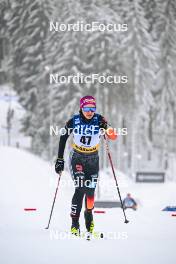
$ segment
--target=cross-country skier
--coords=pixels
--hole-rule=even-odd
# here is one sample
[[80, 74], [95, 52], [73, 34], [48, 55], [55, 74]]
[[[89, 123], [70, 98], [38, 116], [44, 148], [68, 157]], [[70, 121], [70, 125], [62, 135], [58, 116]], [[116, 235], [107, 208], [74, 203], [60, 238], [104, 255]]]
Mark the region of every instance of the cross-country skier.
[[[72, 199], [71, 210], [72, 225], [71, 226], [71, 233], [75, 235], [79, 235], [80, 233], [79, 219], [83, 201], [85, 195], [85, 208], [84, 215], [86, 228], [88, 232], [92, 233], [94, 228], [94, 224], [92, 211], [94, 207], [94, 196], [99, 170], [99, 160], [98, 151], [100, 140], [100, 129], [107, 129], [107, 122], [104, 117], [96, 112], [96, 102], [94, 97], [90, 96], [86, 96], [80, 99], [80, 109], [79, 114], [74, 115], [65, 125], [66, 133], [60, 136], [60, 139], [58, 153], [58, 157], [56, 161], [55, 168], [56, 173], [61, 173], [64, 169], [64, 151], [66, 143], [70, 133], [74, 134], [73, 135], [73, 148], [70, 154], [69, 161], [70, 169], [72, 177], [74, 181], [75, 187], [75, 191]], [[108, 136], [108, 137], [114, 140], [116, 136], [112, 129]]]

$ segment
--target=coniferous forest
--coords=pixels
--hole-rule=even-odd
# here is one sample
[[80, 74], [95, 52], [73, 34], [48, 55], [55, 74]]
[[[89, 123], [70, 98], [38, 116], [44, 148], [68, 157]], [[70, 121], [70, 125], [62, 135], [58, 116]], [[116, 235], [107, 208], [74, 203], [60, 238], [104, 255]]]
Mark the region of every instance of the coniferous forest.
[[[121, 136], [111, 147], [115, 165], [125, 172], [132, 174], [135, 170], [149, 166], [156, 166], [163, 169], [169, 168], [171, 161], [176, 155], [176, 0], [170, 0], [32, 0], [2, 0], [0, 4], [0, 34], [7, 42], [8, 53], [5, 71], [8, 82], [12, 83], [14, 89], [18, 94], [20, 103], [25, 110], [25, 115], [22, 120], [22, 132], [31, 138], [31, 151], [49, 160], [54, 159], [57, 155], [59, 137], [50, 135], [50, 126], [63, 127], [68, 119], [75, 113], [79, 111], [79, 97], [89, 94], [96, 97], [98, 111], [103, 114], [112, 126], [118, 128], [127, 128], [127, 135]], [[55, 74], [67, 76], [78, 74], [84, 75], [97, 74], [105, 76], [112, 75], [127, 76], [128, 83], [102, 83], [98, 82], [90, 83], [50, 83], [50, 74]], [[110, 23], [127, 25], [128, 30], [120, 32], [100, 31], [63, 31], [51, 30], [50, 23], [71, 24], [77, 23], [79, 21], [86, 24], [95, 21], [106, 25]], [[107, 164], [103, 146], [101, 152], [101, 167], [105, 168]]]

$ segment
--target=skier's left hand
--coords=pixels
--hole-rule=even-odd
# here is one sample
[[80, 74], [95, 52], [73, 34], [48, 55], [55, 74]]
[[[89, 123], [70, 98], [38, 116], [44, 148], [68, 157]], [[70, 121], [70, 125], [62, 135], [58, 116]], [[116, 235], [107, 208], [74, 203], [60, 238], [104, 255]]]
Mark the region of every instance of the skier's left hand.
[[56, 173], [61, 173], [64, 169], [64, 159], [60, 158], [57, 158], [55, 165], [55, 169]]
[[106, 130], [107, 128], [107, 122], [105, 118], [104, 119], [104, 116], [100, 122], [99, 127]]

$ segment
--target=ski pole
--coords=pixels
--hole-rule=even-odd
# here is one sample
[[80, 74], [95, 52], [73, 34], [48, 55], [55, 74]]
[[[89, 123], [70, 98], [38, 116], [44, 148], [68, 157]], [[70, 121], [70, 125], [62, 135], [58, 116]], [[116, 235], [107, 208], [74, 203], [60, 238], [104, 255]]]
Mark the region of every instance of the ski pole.
[[116, 185], [117, 190], [119, 195], [120, 201], [124, 216], [125, 220], [124, 223], [128, 223], [129, 222], [126, 217], [125, 211], [123, 205], [121, 196], [120, 191], [117, 180], [115, 173], [115, 172], [111, 156], [109, 149], [109, 148], [106, 136], [104, 134], [105, 143], [108, 156], [111, 166], [114, 178]]
[[52, 215], [53, 211], [56, 198], [57, 194], [60, 181], [61, 175], [61, 171], [59, 174], [57, 186], [54, 197], [54, 200], [53, 201], [51, 210], [48, 223], [47, 227], [44, 229], [49, 229], [49, 227]]

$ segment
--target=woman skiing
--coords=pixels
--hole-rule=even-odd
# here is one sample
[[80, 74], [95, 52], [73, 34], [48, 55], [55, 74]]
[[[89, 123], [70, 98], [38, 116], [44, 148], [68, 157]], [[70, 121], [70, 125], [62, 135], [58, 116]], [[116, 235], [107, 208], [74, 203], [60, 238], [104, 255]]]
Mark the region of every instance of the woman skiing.
[[[100, 141], [100, 129], [107, 129], [107, 123], [104, 117], [96, 112], [96, 102], [94, 96], [86, 96], [80, 99], [80, 109], [79, 114], [74, 115], [66, 124], [65, 128], [66, 130], [66, 134], [60, 136], [60, 139], [58, 153], [58, 157], [56, 161], [55, 168], [56, 173], [61, 173], [64, 169], [64, 151], [66, 143], [70, 133], [74, 134], [73, 135], [73, 148], [70, 154], [69, 161], [69, 165], [71, 174], [74, 181], [75, 191], [72, 199], [71, 208], [71, 219], [72, 217], [71, 233], [75, 235], [79, 235], [80, 233], [79, 219], [83, 201], [85, 195], [85, 208], [84, 215], [86, 228], [88, 232], [92, 233], [94, 228], [93, 216], [92, 211], [94, 207], [94, 196], [99, 170], [99, 162], [98, 149]], [[106, 134], [109, 138], [114, 139], [115, 135], [111, 131], [110, 135]]]

